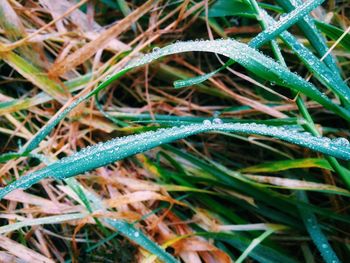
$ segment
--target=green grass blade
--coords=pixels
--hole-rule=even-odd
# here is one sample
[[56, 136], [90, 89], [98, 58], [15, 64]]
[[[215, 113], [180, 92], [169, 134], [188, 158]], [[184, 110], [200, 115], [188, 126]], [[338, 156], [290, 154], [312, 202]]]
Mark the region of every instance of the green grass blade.
[[323, 94], [317, 90], [317, 88], [299, 76], [289, 71], [290, 70], [246, 45], [233, 40], [216, 40], [214, 41], [180, 42], [168, 46], [134, 61], [125, 68], [104, 81], [93, 91], [87, 95], [76, 100], [60, 114], [50, 120], [48, 124], [43, 127], [23, 149], [21, 153], [27, 153], [33, 150], [69, 112], [81, 102], [91, 97], [100, 91], [135, 67], [149, 63], [163, 56], [185, 52], [194, 51], [204, 51], [217, 53], [228, 57], [236, 61], [257, 75], [263, 78], [274, 82], [280, 85], [302, 93], [320, 103], [328, 109], [333, 111], [349, 121], [350, 119], [350, 112], [334, 103]]
[[240, 43], [232, 39], [228, 39], [226, 40], [203, 41], [189, 42], [181, 42], [170, 45], [144, 57], [134, 65], [135, 66], [148, 63], [157, 58], [163, 56], [182, 52], [199, 51], [212, 52], [226, 56], [237, 62], [263, 79], [267, 80], [288, 88], [297, 92], [300, 92], [318, 102], [328, 109], [338, 114], [349, 121], [350, 117], [349, 111], [335, 104], [316, 88], [316, 87], [299, 76], [289, 71], [287, 67], [281, 65], [270, 58], [264, 55], [245, 44]]
[[[270, 189], [264, 189], [255, 187], [239, 180], [237, 173], [222, 166], [214, 166], [214, 164], [207, 162], [187, 152], [179, 150], [179, 149], [170, 145], [164, 145], [161, 147], [174, 154], [179, 158], [186, 160], [186, 164], [190, 163], [199, 168], [197, 173], [201, 180], [202, 180], [204, 174], [207, 175], [208, 173], [214, 177], [216, 181], [226, 184], [226, 186], [242, 193], [250, 195], [261, 202], [278, 209], [282, 207], [284, 208], [284, 212], [294, 216], [297, 212], [296, 205], [300, 206], [313, 212], [322, 215], [323, 217], [330, 218], [344, 222], [350, 223], [350, 216], [334, 212], [328, 209], [324, 209], [318, 206], [313, 206], [307, 203], [302, 202], [286, 196], [278, 194]], [[255, 212], [259, 213], [263, 213], [265, 209], [256, 209]], [[263, 215], [269, 218], [271, 216], [271, 212], [269, 211]], [[189, 181], [193, 176], [185, 178]], [[283, 221], [277, 221], [286, 224], [290, 224]], [[298, 227], [298, 224], [293, 226]], [[194, 171], [190, 172], [194, 174]]]
[[245, 173], [264, 173], [277, 172], [291, 169], [306, 168], [320, 168], [324, 169], [331, 170], [331, 166], [329, 164], [327, 160], [319, 158], [305, 158], [305, 159], [283, 160], [281, 161], [269, 162], [240, 169], [239, 171]]
[[253, 47], [261, 46], [270, 41], [293, 25], [303, 17], [307, 15], [310, 11], [314, 9], [320, 5], [325, 1], [323, 0], [314, 0], [305, 2], [289, 13], [284, 16], [278, 21], [276, 25], [269, 27], [253, 39], [249, 44]]
[[[325, 38], [321, 35], [315, 26], [314, 20], [307, 14], [305, 17], [296, 23], [296, 24], [301, 30], [305, 35], [320, 57], [327, 53], [328, 49]], [[304, 2], [300, 0], [275, 0], [286, 12], [290, 12], [299, 6]], [[330, 54], [325, 57], [324, 61], [327, 66], [339, 77], [341, 76], [335, 60], [331, 54]]]
[[228, 1], [224, 0], [218, 0], [212, 5], [211, 6], [208, 11], [208, 17], [214, 17], [235, 16], [239, 16], [251, 18], [255, 18], [255, 15], [250, 6], [248, 2], [237, 0]]
[[238, 263], [242, 263], [248, 256], [256, 246], [257, 246], [265, 239], [275, 231], [276, 230], [270, 229], [266, 231], [258, 237], [252, 240], [251, 244], [246, 248], [242, 254], [235, 262]]
[[[314, 243], [321, 254], [325, 262], [330, 263], [340, 263], [340, 261], [330, 245], [326, 237], [323, 233], [320, 227], [314, 214], [308, 210], [299, 207], [299, 211], [302, 218], [304, 222], [306, 228]], [[305, 202], [308, 202], [308, 199], [305, 193], [301, 191], [297, 193], [299, 199]]]
[[0, 191], [0, 198], [12, 191], [19, 188], [25, 189], [44, 178], [51, 176], [61, 179], [67, 178], [99, 167], [104, 166], [132, 155], [143, 152], [163, 144], [172, 142], [198, 133], [214, 131], [219, 131], [248, 134], [254, 134], [270, 136], [292, 143], [339, 158], [350, 160], [350, 148], [347, 140], [345, 145], [343, 140], [331, 140], [327, 138], [315, 137], [307, 133], [300, 133], [293, 129], [287, 129], [283, 127], [271, 127], [261, 124], [220, 124], [212, 123], [208, 120], [201, 124], [197, 124], [170, 128], [147, 132], [140, 134], [114, 139], [105, 143], [101, 143], [87, 148], [71, 156], [62, 159], [42, 169], [21, 178]]
[[15, 52], [10, 51], [8, 52], [0, 54], [0, 59], [2, 59], [13, 68], [17, 71], [25, 78], [41, 89], [55, 99], [62, 103], [67, 100], [69, 96], [65, 90], [56, 82], [52, 80], [48, 77], [47, 73], [40, 69], [24, 58], [16, 54]]
[[[257, 49], [267, 42], [271, 41], [291, 26], [296, 23], [300, 20], [315, 8], [321, 4], [325, 0], [319, 0], [317, 1], [309, 1], [298, 7], [278, 21], [276, 25], [268, 28], [259, 34], [251, 40], [248, 44], [249, 46]], [[232, 58], [218, 69], [212, 72], [199, 76], [185, 80], [174, 81], [174, 87], [178, 88], [190, 86], [198, 84], [208, 79], [217, 73], [236, 62]]]
[[[336, 74], [324, 64], [310, 51], [293, 36], [293, 35], [286, 31], [281, 34], [280, 37], [295, 53], [299, 58], [305, 65], [324, 85], [337, 94], [341, 98], [346, 102], [350, 103], [350, 89], [339, 76], [340, 75]], [[266, 12], [262, 11], [261, 13], [271, 26], [276, 23]]]
[[[319, 21], [316, 20], [315, 22], [317, 27], [318, 28], [325, 34], [330, 38], [335, 41], [339, 39], [344, 33], [344, 30], [341, 29], [335, 26]], [[348, 34], [339, 42], [346, 50], [350, 51], [350, 34]]]

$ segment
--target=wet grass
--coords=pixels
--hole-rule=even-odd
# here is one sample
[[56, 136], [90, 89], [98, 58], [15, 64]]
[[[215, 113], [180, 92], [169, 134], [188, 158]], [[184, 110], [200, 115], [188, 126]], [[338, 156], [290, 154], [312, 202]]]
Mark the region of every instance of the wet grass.
[[1, 190], [0, 261], [57, 262], [232, 262], [345, 262], [350, 256], [348, 241], [350, 173], [349, 119], [350, 91], [347, 83], [349, 72], [349, 5], [344, 1], [222, 1], [106, 1], [97, 2], [39, 1], [28, 2], [4, 1], [0, 3], [0, 76]]

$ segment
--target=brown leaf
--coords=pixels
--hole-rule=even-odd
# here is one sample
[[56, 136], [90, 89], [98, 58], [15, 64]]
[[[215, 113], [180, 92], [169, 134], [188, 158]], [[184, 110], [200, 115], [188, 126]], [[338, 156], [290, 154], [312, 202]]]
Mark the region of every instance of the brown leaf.
[[0, 247], [5, 250], [6, 250], [11, 254], [27, 262], [42, 262], [53, 263], [54, 261], [30, 249], [6, 237], [0, 235]]
[[82, 47], [64, 59], [57, 63], [55, 63], [48, 73], [52, 76], [57, 76], [61, 75], [79, 65], [94, 55], [98, 50], [107, 47], [108, 43], [123, 32], [139, 19], [143, 15], [150, 10], [156, 0], [149, 0], [144, 4], [140, 7], [135, 10], [126, 17], [107, 30], [101, 33], [100, 36]]

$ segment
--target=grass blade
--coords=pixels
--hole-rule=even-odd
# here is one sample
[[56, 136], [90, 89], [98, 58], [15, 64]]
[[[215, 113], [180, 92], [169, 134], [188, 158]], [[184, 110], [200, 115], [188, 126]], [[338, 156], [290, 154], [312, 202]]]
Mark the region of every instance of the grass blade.
[[[328, 49], [325, 38], [320, 34], [316, 27], [313, 19], [307, 14], [305, 17], [296, 23], [296, 24], [301, 30], [305, 35], [320, 57], [327, 53]], [[286, 12], [290, 12], [299, 6], [304, 3], [300, 0], [293, 1], [289, 0], [275, 0]], [[335, 60], [331, 54], [328, 54], [324, 59], [325, 64], [332, 70], [332, 72], [336, 73], [336, 76], [340, 78], [341, 75], [338, 68], [337, 64]]]
[[[330, 263], [340, 263], [340, 261], [330, 245], [326, 237], [321, 230], [321, 229], [314, 214], [311, 212], [307, 210], [300, 208], [299, 207], [299, 211], [308, 232], [317, 248], [320, 252], [325, 262]], [[308, 199], [305, 193], [301, 191], [297, 193], [298, 196], [300, 200], [301, 200], [307, 203]]]
[[[281, 34], [280, 37], [295, 53], [299, 58], [312, 73], [326, 86], [331, 90], [337, 94], [340, 98], [349, 103], [350, 103], [350, 89], [339, 76], [338, 74], [334, 74], [334, 72], [320, 61], [316, 56], [303, 45], [299, 42], [297, 40], [293, 35], [286, 31]], [[275, 24], [274, 20], [265, 12], [263, 10], [261, 13], [264, 17], [271, 25]]]
[[12, 191], [19, 188], [25, 189], [44, 178], [51, 176], [61, 179], [67, 178], [114, 162], [135, 154], [143, 152], [163, 144], [187, 137], [198, 133], [214, 131], [219, 131], [249, 134], [254, 134], [270, 136], [327, 154], [350, 161], [350, 149], [349, 145], [339, 144], [338, 140], [330, 140], [326, 138], [315, 137], [307, 133], [301, 133], [282, 127], [271, 127], [261, 124], [214, 124], [208, 120], [200, 124], [190, 125], [165, 129], [160, 129], [155, 132], [146, 132], [141, 134], [119, 138], [87, 148], [69, 157], [64, 158], [57, 162], [21, 178], [0, 191], [0, 198]]
[[[320, 0], [318, 1], [309, 1], [298, 7], [291, 12], [285, 16], [279, 21], [277, 23], [274, 27], [270, 27], [265, 30], [252, 39], [248, 44], [249, 46], [257, 49], [267, 42], [271, 41], [291, 26], [296, 23], [315, 8], [321, 4], [325, 0]], [[227, 67], [235, 63], [234, 59], [231, 59], [218, 69], [212, 72], [193, 78], [186, 80], [175, 81], [174, 84], [175, 87], [178, 88], [190, 86], [200, 83], [208, 79]]]
[[239, 171], [245, 173], [266, 173], [284, 171], [284, 170], [302, 168], [320, 168], [329, 170], [332, 168], [331, 167], [327, 161], [328, 160], [317, 158], [305, 158], [305, 159], [283, 160], [281, 161], [269, 162], [240, 169]]
[[231, 39], [225, 40], [204, 41], [188, 42], [181, 42], [170, 45], [154, 53], [146, 55], [134, 64], [131, 66], [139, 66], [150, 62], [159, 57], [182, 52], [199, 51], [212, 52], [226, 56], [237, 62], [263, 79], [270, 81], [282, 86], [304, 94], [309, 97], [318, 102], [328, 109], [335, 112], [347, 120], [350, 120], [350, 113], [345, 109], [334, 103], [323, 94], [313, 85], [297, 75], [289, 71], [289, 68], [283, 66], [271, 59], [255, 50], [247, 45], [243, 44]]

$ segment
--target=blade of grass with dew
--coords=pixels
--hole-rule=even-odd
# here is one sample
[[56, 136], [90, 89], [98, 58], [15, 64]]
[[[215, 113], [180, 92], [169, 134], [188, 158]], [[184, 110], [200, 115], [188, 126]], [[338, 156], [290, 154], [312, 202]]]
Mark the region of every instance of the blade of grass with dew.
[[[313, 213], [309, 211], [302, 208], [299, 208], [299, 212], [304, 222], [306, 228], [314, 243], [321, 254], [323, 258], [326, 263], [340, 263], [340, 261], [330, 245], [326, 237], [323, 233], [317, 221], [317, 219]], [[308, 199], [306, 194], [302, 191], [301, 191], [297, 193], [298, 198], [304, 202], [308, 202]]]
[[[302, 44], [291, 34], [286, 31], [281, 33], [279, 37], [290, 47], [304, 64], [315, 76], [318, 80], [331, 90], [337, 94], [340, 98], [350, 104], [350, 89], [341, 78], [325, 65], [310, 51]], [[262, 10], [261, 13], [271, 26], [275, 23], [272, 17]]]
[[246, 45], [231, 39], [225, 40], [204, 41], [186, 42], [181, 42], [170, 45], [150, 54], [146, 55], [138, 61], [130, 65], [134, 66], [138, 66], [152, 61], [157, 58], [168, 55], [182, 52], [199, 51], [212, 52], [226, 56], [236, 61], [245, 68], [262, 78], [270, 81], [298, 92], [300, 92], [318, 102], [326, 108], [333, 111], [347, 120], [350, 120], [350, 115], [349, 111], [334, 103], [323, 94], [313, 85], [297, 75], [289, 71], [289, 69], [279, 64], [273, 60]]
[[[325, 38], [320, 34], [315, 26], [315, 23], [311, 16], [307, 15], [305, 17], [296, 23], [296, 24], [307, 38], [316, 51], [320, 57], [327, 53], [328, 49]], [[302, 4], [304, 2], [300, 0], [275, 0], [286, 12], [290, 12]], [[330, 54], [325, 57], [324, 61], [327, 66], [335, 73], [337, 77], [342, 78], [340, 73], [336, 62], [334, 58]]]
[[[275, 27], [271, 27], [265, 30], [252, 39], [248, 44], [251, 47], [256, 49], [260, 47], [264, 44], [272, 40], [284, 31], [297, 22], [310, 12], [315, 8], [324, 2], [324, 0], [319, 0], [315, 1], [309, 1], [298, 7], [278, 21]], [[224, 65], [216, 70], [206, 74], [185, 80], [174, 81], [174, 86], [177, 88], [181, 88], [198, 84], [210, 78], [222, 70], [231, 65], [235, 63], [235, 59], [230, 58]]]
[[[123, 113], [110, 111], [109, 110], [108, 114], [119, 119], [124, 120], [128, 120], [139, 123], [147, 123], [152, 122], [161, 123], [165, 123], [169, 122], [169, 124], [177, 123], [180, 124], [186, 124], [201, 123], [206, 120], [210, 119], [209, 120], [213, 121], [216, 117], [209, 118], [205, 117], [191, 116], [179, 116], [160, 114], [154, 114], [154, 121], [151, 115], [146, 113], [142, 114]], [[293, 117], [289, 118], [277, 119], [270, 119], [262, 120], [230, 118], [228, 117], [224, 117], [219, 119], [224, 123], [251, 123], [271, 125], [277, 126], [288, 125], [297, 125], [299, 120]]]
[[[120, 233], [145, 249], [152, 253], [165, 262], [169, 262], [174, 263], [178, 262], [177, 260], [165, 251], [157, 244], [153, 241], [148, 238], [142, 231], [137, 229], [134, 225], [123, 220], [111, 219], [107, 218], [103, 218], [103, 221], [110, 225], [114, 228]], [[106, 210], [105, 206], [100, 198], [84, 188], [75, 178], [69, 178], [72, 184], [73, 184], [82, 191], [84, 197], [88, 203], [91, 202], [91, 206], [96, 210], [102, 211]]]
[[87, 148], [69, 157], [64, 158], [42, 169], [21, 178], [0, 191], [0, 198], [12, 191], [18, 188], [26, 189], [46, 177], [51, 176], [61, 179], [67, 178], [114, 162], [135, 154], [149, 150], [160, 145], [200, 133], [214, 131], [221, 131], [248, 134], [254, 134], [270, 136], [292, 143], [342, 159], [350, 160], [350, 145], [345, 146], [337, 140], [332, 141], [327, 138], [314, 137], [307, 133], [303, 133], [293, 132], [283, 127], [276, 127], [272, 128], [262, 124], [218, 124], [212, 123], [208, 120], [201, 124], [196, 124], [159, 130], [115, 139], [105, 143], [101, 143]]
[[[311, 116], [308, 111], [307, 107], [306, 107], [302, 98], [297, 95], [296, 103], [301, 114], [306, 121], [306, 125], [303, 125], [304, 129], [311, 133], [315, 136], [321, 136], [317, 129]], [[332, 167], [339, 175], [347, 186], [350, 189], [350, 179], [349, 174], [339, 163], [335, 158], [326, 155], [326, 158]], [[280, 51], [274, 54], [278, 54], [277, 59], [282, 65], [286, 65], [283, 57]], [[349, 96], [345, 95], [344, 97], [341, 96], [342, 101], [345, 102], [345, 105], [348, 105]], [[261, 19], [268, 19], [268, 16], [263, 15], [267, 13], [263, 11], [259, 14], [262, 14]], [[340, 76], [335, 78], [335, 82], [339, 81], [341, 83], [343, 82]], [[312, 56], [308, 50], [304, 48], [305, 54], [309, 54], [308, 57]], [[296, 53], [303, 53], [297, 48], [295, 48]], [[291, 39], [292, 44], [298, 46], [298, 42], [293, 43], [293, 39]], [[318, 61], [316, 58], [313, 63], [317, 65]], [[274, 49], [279, 50], [278, 46], [273, 46]], [[322, 64], [321, 67], [319, 65], [318, 70], [322, 70]], [[346, 91], [349, 89], [346, 87], [342, 88]], [[287, 31], [281, 34], [285, 34], [288, 36]], [[315, 66], [310, 65], [311, 68]], [[327, 79], [325, 82], [327, 83]], [[308, 62], [305, 63], [308, 64]], [[305, 55], [301, 56], [302, 57]]]
[[346, 119], [350, 121], [350, 115], [347, 110], [334, 103], [329, 99], [314, 86], [297, 75], [289, 71], [289, 69], [279, 64], [273, 60], [246, 45], [231, 39], [225, 40], [204, 41], [188, 42], [181, 42], [170, 45], [159, 50], [151, 54], [146, 55], [137, 62], [135, 66], [148, 63], [156, 58], [180, 52], [201, 51], [212, 52], [226, 56], [236, 61], [247, 69], [253, 72], [260, 77], [298, 92], [300, 92], [318, 102], [322, 105]]
[[214, 41], [180, 42], [173, 44], [135, 60], [126, 67], [104, 81], [94, 90], [85, 96], [75, 99], [67, 108], [63, 108], [60, 113], [50, 120], [23, 148], [21, 153], [24, 154], [33, 150], [66, 115], [81, 102], [93, 96], [117, 79], [124, 75], [133, 68], [149, 63], [161, 57], [168, 55], [192, 51], [204, 51], [217, 53], [232, 58], [248, 69], [252, 71], [256, 74], [264, 78], [275, 82], [298, 92], [301, 92], [348, 120], [350, 120], [350, 112], [334, 103], [323, 94], [317, 90], [317, 88], [297, 75], [289, 71], [289, 69], [280, 65], [262, 54], [246, 45], [233, 40], [216, 40]]

